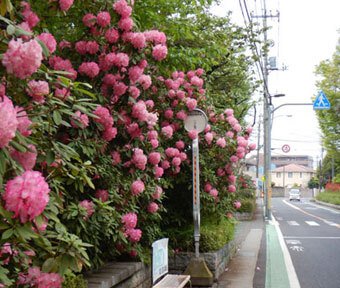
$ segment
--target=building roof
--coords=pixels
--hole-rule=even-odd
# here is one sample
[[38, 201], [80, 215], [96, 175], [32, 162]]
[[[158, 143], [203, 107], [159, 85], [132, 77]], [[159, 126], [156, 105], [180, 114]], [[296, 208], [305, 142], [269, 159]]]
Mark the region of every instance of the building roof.
[[289, 164], [287, 165], [273, 169], [272, 172], [305, 172], [316, 172], [313, 169], [305, 167], [300, 165], [294, 164]]

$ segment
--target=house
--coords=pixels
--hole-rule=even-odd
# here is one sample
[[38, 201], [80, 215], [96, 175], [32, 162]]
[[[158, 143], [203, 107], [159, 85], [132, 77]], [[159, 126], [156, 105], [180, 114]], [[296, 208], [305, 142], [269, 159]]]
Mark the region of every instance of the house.
[[275, 184], [275, 186], [291, 188], [290, 187], [297, 185], [303, 189], [308, 187], [309, 180], [315, 176], [315, 171], [311, 168], [300, 165], [294, 164], [290, 164], [276, 168], [271, 171], [271, 179]]

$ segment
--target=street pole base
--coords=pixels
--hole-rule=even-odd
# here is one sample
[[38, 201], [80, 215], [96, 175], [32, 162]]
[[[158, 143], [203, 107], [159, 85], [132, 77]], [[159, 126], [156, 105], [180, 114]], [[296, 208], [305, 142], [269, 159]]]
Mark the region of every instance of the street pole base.
[[204, 259], [202, 258], [191, 258], [190, 262], [183, 274], [192, 276], [191, 277], [190, 281], [191, 279], [192, 286], [203, 286], [208, 287], [213, 285], [213, 275], [212, 273], [207, 266]]

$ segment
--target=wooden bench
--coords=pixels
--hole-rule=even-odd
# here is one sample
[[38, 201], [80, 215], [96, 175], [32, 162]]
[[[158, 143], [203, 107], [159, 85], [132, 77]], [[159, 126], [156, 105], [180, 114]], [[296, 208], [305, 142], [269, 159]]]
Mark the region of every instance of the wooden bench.
[[[190, 279], [190, 275], [184, 275], [168, 274], [168, 238], [164, 238], [154, 242], [152, 245], [152, 278], [153, 288], [181, 288], [185, 286], [189, 282], [191, 287]], [[162, 279], [158, 281], [161, 277]]]

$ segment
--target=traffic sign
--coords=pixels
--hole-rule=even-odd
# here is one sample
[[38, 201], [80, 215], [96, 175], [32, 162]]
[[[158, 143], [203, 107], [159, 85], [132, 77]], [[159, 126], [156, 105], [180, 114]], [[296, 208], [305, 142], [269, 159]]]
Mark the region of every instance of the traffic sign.
[[286, 144], [282, 146], [282, 150], [284, 153], [288, 153], [290, 150], [290, 146], [287, 144]]
[[320, 91], [320, 92], [317, 97], [313, 104], [313, 109], [316, 110], [323, 110], [330, 109], [330, 103], [323, 91]]

